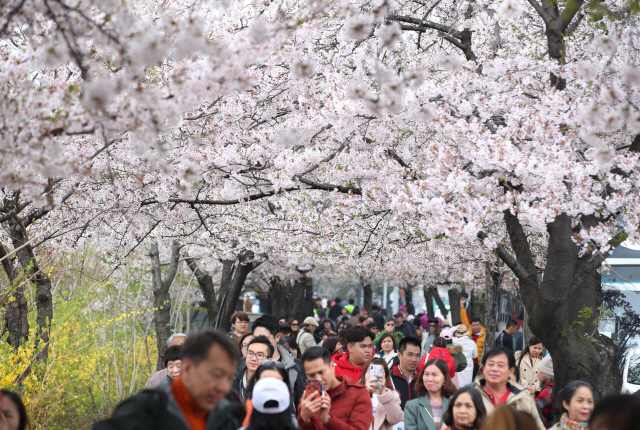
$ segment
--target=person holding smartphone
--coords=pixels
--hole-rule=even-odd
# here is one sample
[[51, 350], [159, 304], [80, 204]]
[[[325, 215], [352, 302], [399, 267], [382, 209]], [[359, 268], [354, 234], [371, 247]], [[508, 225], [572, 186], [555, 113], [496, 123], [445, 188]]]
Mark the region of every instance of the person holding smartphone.
[[322, 347], [316, 346], [307, 349], [302, 357], [309, 390], [305, 390], [298, 408], [298, 421], [300, 430], [369, 430], [373, 419], [371, 399], [365, 387], [355, 382], [349, 376], [340, 376], [335, 374], [329, 351]]
[[366, 387], [370, 394], [374, 419], [370, 428], [372, 430], [391, 430], [393, 426], [404, 420], [404, 413], [401, 407], [401, 402], [399, 394], [393, 387], [390, 376], [390, 372], [385, 360], [379, 357], [373, 357], [365, 363], [364, 369], [366, 369], [358, 382]]

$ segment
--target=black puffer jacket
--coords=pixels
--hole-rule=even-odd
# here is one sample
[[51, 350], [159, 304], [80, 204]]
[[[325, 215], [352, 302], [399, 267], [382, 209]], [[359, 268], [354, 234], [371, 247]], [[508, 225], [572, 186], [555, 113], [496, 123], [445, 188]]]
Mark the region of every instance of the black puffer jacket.
[[[165, 383], [156, 389], [152, 390], [146, 390], [125, 400], [118, 405], [110, 418], [94, 423], [93, 430], [190, 430], [188, 423], [174, 399], [169, 384]], [[206, 425], [206, 430], [237, 430], [241, 426], [245, 413], [243, 405], [225, 398], [220, 401], [214, 410], [209, 413]]]

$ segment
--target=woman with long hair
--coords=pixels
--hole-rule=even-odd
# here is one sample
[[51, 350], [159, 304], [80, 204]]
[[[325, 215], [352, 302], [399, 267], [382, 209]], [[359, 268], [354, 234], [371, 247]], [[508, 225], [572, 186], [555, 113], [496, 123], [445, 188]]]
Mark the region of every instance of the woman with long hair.
[[397, 345], [394, 338], [392, 333], [387, 332], [381, 335], [379, 339], [376, 343], [377, 353], [378, 357], [383, 358], [389, 367], [392, 367], [398, 360], [398, 354]]
[[295, 318], [288, 318], [288, 323], [291, 327], [292, 331], [291, 333], [291, 337], [295, 340], [297, 340], [297, 337], [299, 333], [300, 329], [299, 319]]
[[448, 365], [444, 360], [437, 358], [427, 361], [417, 377], [414, 389], [418, 398], [408, 401], [405, 406], [405, 430], [439, 430], [442, 426], [442, 419], [443, 411], [447, 410], [449, 405], [449, 400], [457, 390], [451, 379]]
[[2, 389], [0, 391], [2, 399], [0, 409], [0, 428], [11, 430], [22, 430], [31, 429], [31, 425], [27, 415], [25, 406], [20, 396], [14, 392]]
[[523, 386], [533, 395], [541, 389], [539, 380], [537, 376], [538, 368], [540, 362], [542, 358], [541, 354], [543, 350], [543, 344], [537, 337], [532, 336], [529, 340], [524, 350], [515, 352], [516, 365], [520, 371], [520, 375], [519, 384]]
[[267, 377], [261, 379], [255, 383], [252, 393], [253, 412], [246, 430], [294, 430], [296, 429], [290, 413], [291, 393], [288, 385], [280, 379], [273, 377]]
[[[372, 408], [374, 419], [371, 425], [371, 429], [382, 430], [391, 430], [395, 424], [403, 420], [404, 414], [401, 408], [401, 403], [399, 395], [392, 385], [389, 368], [384, 359], [377, 357], [373, 357], [367, 361], [363, 367], [363, 372], [358, 383], [365, 385], [371, 396]], [[376, 379], [372, 379], [370, 375], [370, 369], [371, 365], [381, 365], [385, 375], [381, 375]]]
[[479, 430], [486, 418], [486, 410], [480, 393], [472, 386], [466, 386], [459, 389], [450, 400], [448, 408], [443, 417], [443, 420], [447, 427], [446, 428], [452, 430]]
[[556, 401], [557, 405], [553, 416], [560, 419], [551, 429], [554, 430], [589, 430], [588, 422], [593, 411], [594, 407], [593, 387], [587, 382], [577, 380], [568, 382], [560, 392]]

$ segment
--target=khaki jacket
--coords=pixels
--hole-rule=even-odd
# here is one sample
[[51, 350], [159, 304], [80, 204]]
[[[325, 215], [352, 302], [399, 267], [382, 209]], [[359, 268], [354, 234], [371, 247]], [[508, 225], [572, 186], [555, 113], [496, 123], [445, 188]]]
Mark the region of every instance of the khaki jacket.
[[[534, 399], [526, 389], [522, 390], [511, 383], [507, 383], [507, 386], [510, 391], [507, 399], [506, 404], [510, 406], [516, 410], [520, 410], [526, 412], [532, 416], [539, 430], [545, 430], [545, 427], [542, 422], [538, 413]], [[488, 416], [492, 414], [495, 411], [496, 407], [482, 387], [484, 386], [486, 380], [481, 380], [480, 383], [474, 383], [474, 387], [481, 395]]]
[[[533, 361], [533, 367], [529, 358], [525, 356], [519, 366], [520, 374], [520, 384], [524, 386], [527, 381], [529, 386], [534, 385], [537, 392], [541, 390], [540, 383], [537, 376], [538, 366], [541, 361], [540, 357], [536, 357]], [[515, 356], [516, 363], [517, 365], [523, 351], [516, 351]]]

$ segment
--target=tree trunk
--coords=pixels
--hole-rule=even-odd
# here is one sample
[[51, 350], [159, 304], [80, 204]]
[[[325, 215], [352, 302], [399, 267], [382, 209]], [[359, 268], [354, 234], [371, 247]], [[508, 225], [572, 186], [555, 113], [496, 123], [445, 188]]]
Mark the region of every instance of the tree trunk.
[[152, 242], [149, 252], [152, 268], [152, 284], [154, 299], [154, 315], [158, 353], [156, 369], [160, 371], [163, 367], [163, 356], [167, 348], [167, 341], [171, 334], [171, 299], [169, 291], [172, 283], [177, 273], [180, 259], [180, 251], [182, 247], [176, 240], [172, 243], [171, 258], [167, 275], [163, 280], [158, 244], [157, 242]]
[[28, 340], [29, 327], [28, 318], [28, 304], [24, 294], [24, 284], [20, 283], [17, 286], [15, 282], [17, 275], [14, 265], [14, 258], [9, 256], [4, 246], [0, 243], [0, 257], [2, 260], [3, 267], [9, 282], [9, 297], [13, 297], [13, 300], [5, 302], [5, 319], [6, 325], [9, 335], [7, 341], [15, 350]]
[[313, 294], [313, 285], [312, 278], [305, 272], [302, 277], [296, 280], [293, 285], [291, 299], [291, 306], [286, 315], [288, 317], [293, 317], [303, 321], [305, 317], [313, 316], [313, 309], [314, 305]]
[[270, 287], [269, 294], [271, 302], [271, 308], [270, 313], [277, 318], [288, 318], [288, 313], [292, 311], [292, 307], [290, 299], [291, 289], [289, 283], [283, 283], [279, 276], [275, 276], [270, 279]]
[[470, 302], [468, 308], [467, 308], [471, 317], [475, 317], [480, 316], [484, 314], [484, 306], [481, 302], [482, 298], [478, 293], [472, 292], [470, 296]]
[[427, 314], [428, 318], [430, 319], [434, 319], [435, 317], [434, 303], [433, 293], [432, 289], [425, 286], [424, 288], [423, 286], [423, 292], [426, 304]]
[[[560, 390], [569, 381], [578, 379], [590, 382], [594, 388], [596, 400], [620, 390], [621, 379], [616, 358], [617, 348], [610, 339], [602, 336], [597, 332], [597, 314], [601, 301], [601, 278], [598, 271], [607, 254], [588, 251], [580, 255], [580, 248], [573, 240], [575, 231], [572, 227], [573, 220], [567, 214], [559, 214], [547, 227], [549, 234], [546, 265], [543, 278], [539, 282], [538, 273], [527, 237], [517, 216], [505, 210], [504, 217], [515, 258], [500, 248], [498, 254], [518, 277], [522, 297], [529, 316], [529, 327], [537, 335], [553, 357], [555, 381]], [[578, 225], [584, 228], [596, 227], [601, 220], [594, 216], [582, 216]], [[617, 236], [611, 243], [618, 244], [624, 239]]]
[[460, 299], [461, 297], [459, 293], [456, 289], [452, 288], [448, 290], [448, 294], [450, 309], [450, 313], [449, 320], [453, 327], [454, 326], [461, 322], [460, 313]]
[[32, 246], [28, 243], [28, 236], [23, 223], [16, 218], [10, 218], [9, 224], [13, 247], [17, 250], [16, 253], [18, 260], [31, 281], [36, 287], [36, 309], [37, 311], [36, 322], [38, 326], [38, 339], [35, 341], [37, 346], [41, 340], [43, 343], [42, 348], [36, 357], [36, 361], [46, 361], [48, 356], [49, 332], [53, 318], [53, 305], [51, 279], [40, 269], [34, 254]]
[[238, 264], [233, 277], [229, 291], [228, 290], [226, 301], [223, 307], [221, 304], [221, 312], [220, 329], [226, 332], [230, 331], [231, 325], [230, 319], [232, 314], [236, 311], [236, 307], [242, 291], [246, 279], [250, 272], [259, 266], [261, 262], [256, 261], [254, 253], [251, 251], [246, 251], [238, 256]]
[[212, 277], [206, 272], [199, 268], [195, 259], [187, 256], [185, 259], [187, 265], [194, 275], [203, 294], [207, 308], [207, 311], [211, 326], [215, 324], [216, 319], [219, 312], [219, 303], [216, 296], [215, 287]]
[[372, 298], [372, 287], [371, 283], [368, 279], [361, 275], [360, 278], [362, 287], [363, 295], [363, 308], [367, 310], [367, 312], [371, 313], [372, 303], [373, 305]]
[[415, 308], [413, 302], [413, 290], [414, 286], [408, 283], [405, 283], [405, 297], [406, 309], [407, 313], [411, 315], [415, 315]]
[[502, 277], [500, 273], [492, 270], [487, 263], [486, 271], [487, 289], [485, 293], [485, 305], [484, 326], [486, 329], [486, 334], [485, 345], [483, 351], [489, 351], [495, 343], [495, 334], [497, 330], [497, 318], [499, 309], [500, 287]]
[[[444, 318], [445, 318], [449, 315], [449, 311], [447, 310], [445, 305], [440, 296], [436, 287], [434, 286], [433, 285], [430, 289], [432, 293], [432, 296], [438, 306], [438, 307]], [[434, 313], [434, 317], [435, 319], [435, 315]]]

